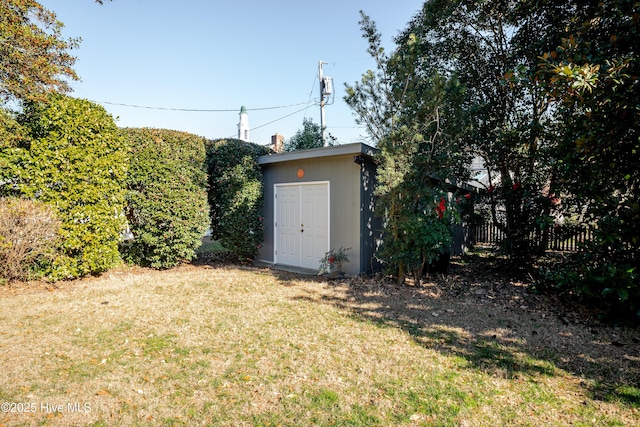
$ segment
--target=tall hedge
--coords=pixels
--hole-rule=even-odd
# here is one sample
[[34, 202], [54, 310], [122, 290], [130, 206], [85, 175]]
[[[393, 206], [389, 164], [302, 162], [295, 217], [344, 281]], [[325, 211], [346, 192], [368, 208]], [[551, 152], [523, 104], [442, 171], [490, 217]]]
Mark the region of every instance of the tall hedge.
[[161, 129], [139, 128], [129, 128], [121, 130], [132, 147], [131, 160], [127, 182], [127, 204], [126, 215], [134, 239], [123, 247], [127, 259], [138, 264], [155, 268], [168, 268], [195, 257], [195, 250], [201, 245], [202, 237], [208, 228], [207, 184], [205, 160], [205, 139], [189, 133]]
[[263, 207], [262, 174], [256, 157], [269, 153], [269, 149], [265, 147], [235, 139], [223, 139], [209, 142], [207, 153], [207, 158], [209, 178], [209, 197], [212, 237], [219, 240], [223, 246], [231, 251], [241, 258], [254, 258], [263, 239], [263, 226], [262, 221]]
[[121, 137], [111, 116], [100, 106], [89, 101], [58, 95], [51, 95], [46, 102], [28, 104], [17, 120], [21, 127], [22, 137], [0, 147], [0, 163], [3, 167], [0, 183], [0, 194], [10, 194], [41, 201], [53, 207], [57, 218], [62, 222], [57, 253], [47, 271], [51, 279], [72, 278], [107, 270], [121, 261], [118, 249], [118, 241], [124, 226], [124, 193], [123, 188], [128, 161], [128, 148], [125, 140]]

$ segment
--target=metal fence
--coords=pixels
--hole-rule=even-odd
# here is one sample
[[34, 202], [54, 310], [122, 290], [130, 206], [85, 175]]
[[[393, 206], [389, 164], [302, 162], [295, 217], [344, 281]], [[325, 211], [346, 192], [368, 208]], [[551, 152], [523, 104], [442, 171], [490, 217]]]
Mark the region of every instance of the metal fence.
[[[587, 227], [555, 225], [544, 232], [539, 230], [530, 234], [529, 239], [532, 244], [537, 247], [541, 247], [546, 240], [546, 250], [563, 251], [575, 252], [580, 250], [582, 243], [591, 240], [592, 236], [592, 230]], [[493, 223], [482, 223], [484, 224], [475, 225], [472, 229], [473, 242], [477, 243], [498, 244], [506, 238], [506, 234], [503, 229]]]

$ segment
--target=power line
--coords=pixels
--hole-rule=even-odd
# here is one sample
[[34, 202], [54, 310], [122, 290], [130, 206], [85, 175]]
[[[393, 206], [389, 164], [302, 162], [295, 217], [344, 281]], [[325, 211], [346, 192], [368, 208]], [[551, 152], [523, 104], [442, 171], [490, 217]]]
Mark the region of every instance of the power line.
[[307, 108], [305, 109], [305, 117], [304, 117], [306, 120], [306, 111], [313, 101], [311, 100], [315, 98], [312, 98], [314, 87], [315, 89], [315, 83], [317, 79], [317, 75], [314, 75], [314, 79], [312, 85], [312, 87], [309, 94], [309, 99], [307, 104]]
[[[95, 103], [133, 108], [170, 111], [191, 112], [237, 112], [238, 108], [230, 109], [206, 109], [184, 108], [159, 107], [153, 106], [146, 106], [131, 104], [109, 102], [107, 101], [91, 101]], [[279, 106], [264, 107], [254, 108], [247, 108], [248, 111], [270, 110], [277, 109], [288, 108], [301, 105], [308, 105], [308, 102], [303, 102], [294, 104]]]
[[[252, 108], [246, 108], [247, 111], [259, 111], [281, 109], [304, 105], [305, 107], [266, 123], [251, 128], [251, 130], [256, 130], [274, 123], [301, 112], [305, 110], [305, 119], [306, 117], [306, 110], [313, 104], [318, 105], [318, 99], [312, 97], [315, 86], [315, 82], [318, 80], [318, 76], [314, 74], [314, 78], [307, 102], [303, 102], [286, 105]], [[208, 113], [231, 112], [238, 112], [237, 108], [230, 109], [226, 108], [222, 109], [210, 109], [188, 108], [163, 107], [139, 105], [135, 104], [118, 103], [106, 101], [91, 101], [100, 104], [117, 106], [142, 109], [184, 112], [203, 112]], [[341, 127], [344, 128], [363, 128], [361, 127]], [[335, 61], [330, 63], [334, 66], [337, 65]], [[349, 60], [345, 61], [337, 61], [338, 62], [349, 62]], [[334, 129], [339, 127], [330, 127]], [[228, 137], [232, 138], [233, 136]]]
[[[251, 127], [250, 130], [252, 131], [266, 126], [281, 120], [303, 111], [307, 109], [308, 105], [305, 106], [305, 107], [288, 114], [266, 123], [260, 125], [255, 127]], [[228, 138], [234, 138], [236, 134], [226, 137]], [[301, 103], [303, 104], [307, 104], [305, 103]], [[298, 104], [296, 105], [302, 105]]]
[[363, 126], [327, 126], [327, 129], [364, 129], [367, 127]]
[[259, 129], [259, 128], [263, 127], [291, 116], [307, 109], [308, 108], [306, 105], [305, 107], [296, 111], [264, 124], [260, 125], [256, 127], [251, 128], [251, 130]]
[[[233, 109], [206, 109], [184, 108], [157, 107], [153, 106], [145, 106], [133, 104], [117, 103], [106, 101], [91, 101], [95, 103], [133, 108], [170, 111], [191, 112], [238, 112], [237, 108]], [[258, 129], [281, 120], [308, 109], [312, 102], [311, 95], [310, 98], [307, 102], [303, 102], [280, 106], [276, 106], [252, 108], [245, 108], [249, 111], [259, 111], [279, 109], [288, 108], [296, 106], [304, 105], [305, 107], [271, 121], [252, 128], [250, 129], [253, 130]], [[233, 136], [228, 137], [232, 138]]]

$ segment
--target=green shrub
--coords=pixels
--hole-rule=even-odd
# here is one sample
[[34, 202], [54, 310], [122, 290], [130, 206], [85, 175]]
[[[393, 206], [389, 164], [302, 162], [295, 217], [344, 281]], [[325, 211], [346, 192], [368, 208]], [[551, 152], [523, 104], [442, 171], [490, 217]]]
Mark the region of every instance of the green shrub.
[[614, 215], [605, 216], [597, 220], [591, 239], [581, 244], [579, 251], [567, 257], [562, 263], [542, 269], [543, 281], [537, 284], [540, 289], [556, 291], [561, 294], [582, 297], [588, 304], [598, 306], [610, 319], [622, 319], [640, 322], [640, 280], [638, 272], [638, 242], [629, 237], [638, 226], [640, 210], [636, 202], [629, 201], [629, 208]]
[[0, 266], [0, 279], [11, 281], [16, 280], [26, 280], [36, 273], [38, 262], [53, 255], [59, 229], [60, 223], [55, 217], [53, 209], [43, 203], [31, 200], [16, 198], [0, 198]]
[[102, 107], [91, 102], [59, 95], [51, 95], [46, 102], [27, 104], [18, 121], [26, 137], [0, 149], [0, 163], [8, 167], [2, 177], [0, 194], [16, 194], [43, 202], [53, 207], [61, 223], [59, 243], [56, 256], [49, 267], [48, 275], [50, 279], [72, 278], [104, 271], [122, 261], [118, 251], [118, 242], [124, 226], [123, 208], [124, 197], [123, 186], [128, 160], [128, 151], [126, 141], [122, 139], [112, 118]]
[[263, 206], [262, 175], [261, 170], [257, 162], [257, 157], [271, 152], [268, 148], [234, 139], [210, 141], [207, 152], [207, 158], [209, 178], [209, 202], [210, 208], [212, 237], [220, 241], [223, 246], [241, 258], [253, 258], [263, 240], [263, 226], [262, 222]]
[[132, 148], [131, 161], [127, 183], [127, 203], [126, 214], [129, 225], [134, 236], [133, 240], [122, 247], [128, 261], [155, 268], [167, 268], [177, 265], [184, 260], [194, 259], [208, 225], [207, 186], [205, 163], [205, 139], [189, 133], [159, 129], [129, 129], [122, 129]]
[[435, 193], [430, 195], [429, 199], [435, 199], [426, 203], [421, 210], [406, 210], [401, 218], [395, 218], [394, 224], [396, 228], [397, 238], [385, 240], [379, 249], [379, 258], [383, 260], [386, 272], [392, 275], [401, 269], [405, 270], [401, 273], [412, 274], [416, 286], [420, 286], [422, 276], [428, 265], [436, 262], [441, 255], [450, 253], [452, 240], [450, 226], [458, 221], [457, 212], [446, 200], [444, 196], [435, 197]]

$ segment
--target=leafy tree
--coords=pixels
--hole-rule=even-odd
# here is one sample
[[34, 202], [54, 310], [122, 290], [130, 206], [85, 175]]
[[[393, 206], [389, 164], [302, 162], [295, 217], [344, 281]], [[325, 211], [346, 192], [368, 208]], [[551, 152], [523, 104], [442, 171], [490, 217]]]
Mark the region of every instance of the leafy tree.
[[195, 250], [200, 246], [208, 225], [205, 158], [205, 139], [188, 133], [161, 129], [139, 128], [126, 128], [121, 131], [132, 147], [131, 160], [126, 186], [126, 216], [134, 239], [122, 247], [128, 261], [155, 268], [169, 268], [195, 257]]
[[[549, 200], [556, 190], [557, 182], [556, 166], [550, 151], [554, 138], [549, 98], [536, 75], [541, 45], [540, 34], [550, 35], [552, 31], [545, 21], [532, 13], [531, 1], [429, 0], [398, 38], [399, 44], [415, 38], [420, 54], [416, 72], [420, 74], [437, 72], [447, 76], [456, 76], [464, 87], [463, 107], [469, 120], [469, 126], [459, 128], [457, 134], [483, 161], [490, 175], [485, 194], [490, 207], [492, 219], [507, 235], [502, 247], [516, 261], [525, 261], [537, 251], [535, 234], [540, 235], [549, 226], [552, 205]], [[548, 15], [552, 24], [557, 22], [558, 17]], [[541, 7], [535, 12], [548, 11]]]
[[[545, 237], [555, 213], [564, 213], [596, 227], [595, 237], [575, 259], [575, 263], [560, 268], [555, 276], [556, 285], [570, 293], [576, 293], [600, 299], [629, 312], [639, 308], [637, 268], [639, 210], [638, 205], [638, 67], [637, 63], [639, 12], [637, 1], [625, 0], [579, 2], [574, 0], [516, 1], [429, 0], [396, 40], [400, 47], [415, 39], [420, 55], [416, 62], [416, 75], [440, 74], [458, 77], [464, 88], [464, 107], [470, 126], [460, 128], [458, 135], [484, 160], [491, 178], [484, 193], [490, 204], [493, 218], [507, 235], [503, 247], [515, 260], [523, 261], [546, 247]], [[559, 196], [562, 204], [553, 203]]]
[[250, 259], [255, 256], [259, 247], [263, 240], [263, 225], [262, 220], [263, 208], [262, 173], [256, 157], [269, 153], [269, 149], [265, 147], [235, 139], [223, 139], [209, 142], [207, 153], [207, 157], [209, 180], [209, 197], [212, 237], [219, 240], [223, 246], [231, 251], [237, 256], [244, 259]]
[[64, 25], [56, 19], [56, 15], [33, 0], [0, 0], [0, 62], [0, 101], [5, 102], [12, 99], [23, 100], [44, 100], [47, 94], [53, 92], [66, 92], [70, 89], [66, 79], [79, 80], [72, 68], [77, 59], [68, 52], [79, 45], [79, 39], [63, 39], [61, 32]]
[[[284, 150], [288, 152], [298, 150], [317, 148], [320, 148], [324, 146], [322, 131], [322, 127], [314, 122], [309, 118], [303, 118], [303, 129], [299, 130], [285, 143]], [[335, 145], [336, 139], [329, 134], [328, 139], [328, 145]]]
[[580, 218], [582, 222], [596, 227], [594, 236], [573, 259], [571, 264], [560, 267], [553, 278], [556, 286], [570, 293], [577, 293], [604, 304], [619, 313], [636, 314], [640, 319], [640, 281], [638, 277], [638, 254], [640, 250], [640, 99], [640, 62], [638, 55], [640, 48], [640, 5], [637, 1], [625, 0], [575, 2], [566, 0], [557, 2], [573, 12], [566, 20], [562, 40], [540, 55], [544, 62], [540, 75], [548, 85], [549, 91], [562, 118], [561, 132], [555, 152], [560, 164], [560, 181], [566, 213]]
[[50, 95], [47, 102], [28, 102], [17, 121], [24, 138], [0, 147], [0, 163], [3, 167], [0, 176], [0, 194], [12, 194], [41, 201], [53, 207], [57, 217], [62, 223], [57, 255], [49, 267], [49, 275], [52, 279], [71, 278], [104, 271], [120, 262], [118, 242], [125, 223], [122, 214], [124, 206], [123, 186], [128, 162], [128, 152], [126, 143], [120, 136], [112, 117], [100, 106], [87, 101], [55, 94]]
[[357, 122], [364, 125], [379, 149], [378, 162], [377, 210], [384, 219], [384, 242], [378, 255], [385, 264], [387, 272], [395, 276], [400, 283], [411, 273], [418, 286], [425, 266], [441, 254], [450, 251], [451, 235], [449, 226], [456, 216], [448, 202], [447, 191], [444, 184], [447, 179], [464, 178], [467, 159], [450, 130], [463, 124], [457, 104], [460, 99], [460, 88], [455, 78], [447, 79], [436, 73], [417, 73], [416, 64], [420, 58], [415, 39], [409, 38], [389, 57], [381, 46], [381, 36], [372, 20], [361, 11], [361, 31], [369, 43], [368, 52], [377, 62], [377, 71], [368, 70], [353, 86], [347, 84], [345, 100], [355, 113]]

